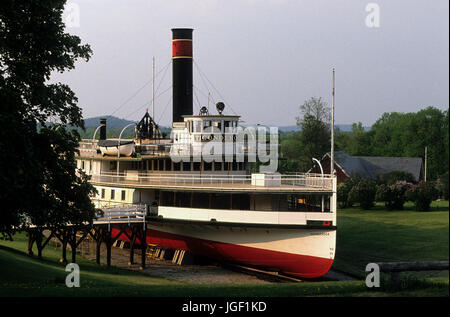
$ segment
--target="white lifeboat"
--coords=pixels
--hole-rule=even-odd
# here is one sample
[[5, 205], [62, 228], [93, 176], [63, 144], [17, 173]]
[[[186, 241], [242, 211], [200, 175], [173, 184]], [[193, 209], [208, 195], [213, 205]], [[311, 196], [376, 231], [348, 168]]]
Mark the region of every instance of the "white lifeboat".
[[121, 141], [112, 139], [107, 139], [109, 140], [100, 140], [98, 141], [98, 145], [102, 154], [102, 155], [117, 156], [119, 152], [121, 156], [131, 156], [132, 154], [135, 150], [135, 144], [133, 140], [125, 140]]

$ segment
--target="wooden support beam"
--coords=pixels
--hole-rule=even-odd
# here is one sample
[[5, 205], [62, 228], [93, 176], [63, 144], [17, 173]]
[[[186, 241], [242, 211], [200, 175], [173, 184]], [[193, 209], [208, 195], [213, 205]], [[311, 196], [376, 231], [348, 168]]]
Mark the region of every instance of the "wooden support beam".
[[95, 239], [96, 243], [96, 263], [99, 264], [100, 264], [101, 249], [101, 245], [103, 238], [101, 231], [103, 229], [99, 228], [100, 232], [97, 233], [97, 239]]
[[72, 258], [72, 263], [76, 263], [76, 248], [77, 250], [76, 235], [77, 229], [76, 227], [72, 227], [70, 231], [70, 228], [67, 232], [69, 244], [71, 248]]
[[35, 237], [36, 246], [38, 250], [38, 258], [41, 259], [42, 257], [42, 252], [43, 248], [42, 243], [43, 238], [42, 231], [41, 229], [38, 229], [34, 231]]
[[33, 256], [33, 254], [34, 254], [32, 250], [34, 242], [34, 237], [33, 232], [32, 230], [28, 230], [27, 235], [28, 233], [28, 254], [29, 256]]
[[54, 236], [61, 242], [62, 246], [62, 257], [60, 260], [60, 262], [68, 263], [67, 259], [66, 254], [68, 240], [67, 239], [67, 234], [66, 232], [67, 230], [63, 228], [64, 229], [55, 230], [54, 232]]
[[176, 263], [178, 258], [178, 256], [180, 252], [180, 250], [176, 249], [178, 250], [175, 250], [172, 260], [172, 263]]
[[134, 251], [136, 240], [136, 233], [134, 228], [132, 228], [131, 233], [130, 246], [130, 250], [129, 261], [128, 265], [130, 265], [134, 264]]
[[62, 238], [62, 257], [60, 261], [60, 262], [67, 263], [67, 243], [68, 243], [65, 231], [63, 229]]
[[131, 237], [129, 233], [128, 234], [127, 230], [124, 230], [123, 233], [131, 242]]
[[112, 231], [106, 230], [104, 232], [104, 239], [106, 244], [107, 258], [107, 266], [111, 266], [111, 249], [112, 245], [111, 232]]
[[43, 239], [44, 237], [43, 234], [43, 230], [40, 228], [36, 228], [28, 231], [28, 255], [32, 256], [34, 254], [32, 250], [33, 248], [33, 244], [36, 243], [36, 245], [38, 252], [38, 258], [42, 258], [42, 252], [45, 247], [53, 236], [54, 235], [52, 231], [50, 235], [46, 239], [43, 243]]
[[34, 243], [36, 243], [36, 246], [38, 250], [38, 257], [41, 258], [42, 254], [42, 236], [41, 229], [36, 228], [34, 229], [29, 229], [27, 233], [28, 233], [28, 254], [29, 256], [33, 256], [34, 254], [32, 250], [33, 248]]
[[177, 263], [178, 265], [182, 265], [183, 259], [186, 252], [185, 250], [180, 250], [176, 264]]
[[55, 231], [51, 230], [50, 234], [47, 238], [45, 242], [43, 244], [43, 248], [46, 246], [51, 239], [53, 236], [54, 238], [54, 232]]
[[144, 223], [144, 228], [141, 229], [141, 265], [140, 269], [142, 269], [142, 270], [146, 268], [146, 251], [147, 247], [146, 238], [146, 228]]
[[93, 227], [89, 232], [89, 233], [95, 242], [96, 244], [96, 263], [99, 264], [100, 264], [101, 245], [103, 239], [102, 232], [102, 228], [100, 227]]
[[76, 242], [76, 246], [78, 247], [88, 235], [90, 230], [86, 230], [83, 234], [81, 238]]
[[119, 233], [115, 236], [112, 239], [112, 243], [116, 241], [121, 235], [125, 233], [126, 230], [125, 229], [122, 225], [120, 228], [120, 229]]

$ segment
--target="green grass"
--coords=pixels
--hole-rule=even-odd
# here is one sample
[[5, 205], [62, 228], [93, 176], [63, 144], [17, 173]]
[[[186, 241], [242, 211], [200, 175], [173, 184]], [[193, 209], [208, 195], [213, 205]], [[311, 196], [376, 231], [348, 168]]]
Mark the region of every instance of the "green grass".
[[25, 236], [20, 234], [14, 242], [0, 241], [0, 296], [169, 296], [173, 297], [198, 296], [274, 296], [293, 296], [339, 294], [343, 296], [367, 291], [362, 282], [338, 283], [322, 283], [286, 284], [258, 285], [241, 285], [237, 286], [223, 285], [195, 285], [158, 278], [150, 277], [143, 273], [97, 265], [81, 258], [78, 262], [80, 269], [80, 288], [66, 288], [65, 279], [68, 273], [64, 271], [65, 265], [58, 262], [60, 253], [51, 248], [45, 249], [46, 256], [41, 260], [26, 255], [15, 248], [23, 249], [25, 245]]
[[[411, 204], [406, 204], [405, 210], [387, 211], [382, 204], [378, 204], [371, 210], [363, 210], [356, 208], [342, 209], [338, 211], [338, 231], [337, 236], [336, 259], [332, 268], [362, 278], [366, 276], [365, 267], [368, 263], [388, 261], [449, 261], [449, 201], [441, 201], [432, 203], [432, 211], [426, 212], [416, 212]], [[417, 273], [415, 276], [448, 276], [448, 271]]]
[[0, 296], [77, 296], [84, 297], [109, 296], [123, 296], [194, 297], [198, 296], [205, 297], [215, 296], [232, 297], [254, 297], [317, 296], [413, 296], [417, 295], [432, 296], [448, 296], [448, 284], [441, 280], [432, 280], [424, 282], [413, 289], [403, 290], [394, 292], [390, 290], [376, 290], [368, 289], [363, 281], [337, 282], [316, 282], [251, 285], [195, 285], [146, 276], [142, 273], [97, 265], [85, 260], [80, 260], [80, 288], [66, 288], [65, 279], [68, 273], [63, 270], [65, 266], [57, 262], [57, 258], [46, 257], [42, 260], [27, 256], [22, 252], [3, 246], [8, 243], [2, 241], [0, 248]]
[[360, 281], [338, 282], [315, 282], [241, 285], [197, 285], [160, 278], [151, 277], [140, 272], [99, 265], [78, 256], [77, 262], [80, 266], [80, 288], [66, 288], [65, 283], [66, 276], [65, 265], [58, 262], [62, 252], [50, 244], [44, 250], [42, 260], [25, 255], [27, 241], [24, 233], [15, 235], [13, 241], [0, 240], [0, 296], [151, 296], [168, 297], [222, 296], [226, 297], [317, 296], [449, 296], [448, 271], [434, 275], [407, 277], [403, 279], [401, 288], [395, 290], [391, 288], [388, 280], [384, 281], [381, 289], [368, 289], [364, 283], [366, 263], [384, 261], [448, 260], [448, 231], [449, 223], [448, 202], [438, 202], [433, 207], [435, 211], [425, 213], [413, 211], [410, 205], [403, 211], [387, 211], [380, 205], [370, 211], [364, 211], [357, 208], [340, 210], [338, 216], [338, 236], [335, 269], [361, 277]]

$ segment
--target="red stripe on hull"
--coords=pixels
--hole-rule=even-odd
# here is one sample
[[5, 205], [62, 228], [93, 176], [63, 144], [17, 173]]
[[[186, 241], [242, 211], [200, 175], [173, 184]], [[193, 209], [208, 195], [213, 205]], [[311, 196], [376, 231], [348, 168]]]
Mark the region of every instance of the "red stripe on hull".
[[[288, 274], [303, 278], [316, 278], [321, 276], [328, 272], [332, 265], [334, 259], [329, 259], [311, 256], [281, 252], [226, 243], [183, 236], [150, 229], [147, 229], [147, 243], [157, 245], [169, 249], [180, 249], [185, 250], [193, 254], [201, 255], [219, 260], [257, 266], [267, 268], [274, 268]], [[123, 233], [119, 239], [126, 241], [130, 241]], [[119, 229], [113, 228], [112, 231], [113, 235], [119, 233]]]

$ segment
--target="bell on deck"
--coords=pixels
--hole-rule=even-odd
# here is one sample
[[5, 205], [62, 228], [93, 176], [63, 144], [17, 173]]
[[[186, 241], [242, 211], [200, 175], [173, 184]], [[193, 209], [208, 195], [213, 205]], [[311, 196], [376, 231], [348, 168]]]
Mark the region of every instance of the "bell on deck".
[[147, 111], [136, 127], [136, 137], [139, 141], [140, 140], [161, 139], [161, 134], [159, 128], [159, 127]]

